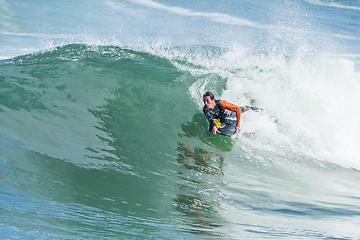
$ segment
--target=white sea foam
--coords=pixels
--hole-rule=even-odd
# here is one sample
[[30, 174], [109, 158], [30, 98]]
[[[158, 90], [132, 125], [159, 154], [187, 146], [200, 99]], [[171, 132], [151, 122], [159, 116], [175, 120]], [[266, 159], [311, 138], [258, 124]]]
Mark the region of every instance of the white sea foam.
[[[240, 104], [244, 103], [250, 104], [249, 100], [253, 99], [268, 112], [270, 123], [262, 123], [267, 125], [272, 123], [276, 118], [278, 131], [274, 133], [273, 128], [254, 126], [250, 120], [244, 124], [244, 132], [247, 132], [246, 126], [260, 129], [259, 135], [269, 135], [268, 143], [273, 144], [275, 140], [280, 148], [286, 145], [299, 152], [299, 154], [312, 155], [319, 159], [323, 159], [337, 163], [344, 166], [360, 168], [359, 148], [360, 144], [360, 113], [356, 110], [360, 108], [360, 74], [354, 70], [354, 64], [351, 60], [331, 58], [318, 56], [306, 56], [294, 56], [287, 60], [269, 56], [263, 57], [253, 56], [254, 66], [250, 68], [246, 67], [242, 77], [235, 75], [228, 80], [228, 89], [222, 95]], [[243, 120], [247, 120], [246, 113]]]

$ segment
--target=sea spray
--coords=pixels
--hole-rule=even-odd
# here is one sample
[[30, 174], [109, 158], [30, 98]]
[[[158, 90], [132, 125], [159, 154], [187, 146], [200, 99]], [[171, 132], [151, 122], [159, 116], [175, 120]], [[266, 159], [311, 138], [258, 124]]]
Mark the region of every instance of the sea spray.
[[[209, 71], [189, 89], [200, 110], [202, 106], [201, 97], [204, 92], [210, 90], [217, 94], [217, 99], [225, 99], [240, 106], [247, 105], [254, 105], [263, 107], [263, 113], [258, 114], [261, 119], [265, 113], [268, 117], [268, 123], [261, 124], [274, 126], [278, 129], [274, 133], [272, 128], [257, 126], [259, 123], [252, 114], [243, 113], [242, 133], [246, 133], [250, 129], [258, 128], [260, 136], [269, 136], [267, 142], [272, 145], [281, 138], [284, 142], [276, 143], [281, 150], [281, 145], [287, 145], [300, 155], [310, 155], [317, 159], [336, 163], [342, 166], [359, 168], [358, 148], [360, 137], [359, 127], [360, 117], [356, 110], [359, 106], [360, 76], [355, 70], [353, 61], [342, 58], [337, 58], [321, 55], [312, 55], [305, 53], [286, 54], [276, 53], [262, 53], [244, 54], [244, 51], [228, 50], [222, 55], [212, 59], [204, 58], [204, 63]], [[216, 75], [222, 79], [226, 79], [226, 85], [219, 88], [215, 86], [220, 82]], [[265, 142], [258, 142], [262, 145]]]

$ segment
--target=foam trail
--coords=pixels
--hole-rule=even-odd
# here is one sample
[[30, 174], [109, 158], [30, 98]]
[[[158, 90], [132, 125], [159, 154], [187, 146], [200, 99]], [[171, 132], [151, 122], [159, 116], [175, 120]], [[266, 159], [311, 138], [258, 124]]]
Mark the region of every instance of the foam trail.
[[354, 6], [348, 6], [344, 5], [331, 1], [323, 2], [319, 0], [308, 0], [306, 1], [312, 4], [323, 6], [331, 7], [335, 8], [344, 9], [360, 11], [360, 7]]
[[259, 26], [259, 25], [253, 22], [248, 20], [235, 17], [225, 14], [217, 13], [209, 12], [211, 13], [201, 12], [191, 11], [191, 10], [179, 7], [175, 7], [167, 6], [163, 4], [154, 1], [148, 0], [132, 0], [130, 1], [144, 6], [163, 10], [171, 12], [179, 15], [193, 17], [203, 17], [215, 22], [240, 26], [260, 27]]

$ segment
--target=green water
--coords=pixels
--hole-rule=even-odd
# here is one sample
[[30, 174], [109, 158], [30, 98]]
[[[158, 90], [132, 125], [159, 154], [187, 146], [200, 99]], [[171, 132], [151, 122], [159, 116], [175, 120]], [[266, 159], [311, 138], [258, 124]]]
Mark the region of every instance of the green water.
[[[294, 239], [360, 239], [360, 156], [360, 90], [359, 5], [357, 1], [313, 0], [285, 1], [171, 1], [142, 0], [120, 1], [88, 1], [0, 0], [0, 239]], [[202, 94], [211, 90], [217, 99], [222, 99], [240, 106], [251, 105], [264, 109], [258, 113], [247, 111], [241, 118], [241, 132], [228, 144], [223, 142], [223, 137], [210, 135], [203, 112]]]
[[[188, 94], [188, 88], [197, 78], [186, 72], [181, 72], [166, 60], [146, 53], [113, 47], [90, 47], [79, 45], [72, 45], [45, 52], [16, 58], [1, 65], [1, 113], [7, 116], [1, 119], [2, 133], [1, 155], [3, 160], [2, 201], [4, 225], [12, 225], [14, 229], [7, 229], [9, 234], [18, 230], [18, 236], [62, 238], [102, 236], [112, 238], [120, 235], [126, 238], [160, 238], [167, 239], [184, 234], [215, 228], [223, 224], [216, 214], [216, 202], [206, 192], [216, 189], [216, 182], [221, 182], [221, 151], [204, 140], [208, 133], [206, 120]], [[193, 181], [198, 172], [210, 175], [194, 185]], [[210, 152], [217, 152], [215, 159]], [[207, 183], [210, 177], [215, 183]], [[199, 187], [205, 190], [199, 194]]]
[[[294, 137], [286, 124], [265, 111], [259, 113], [246, 112], [242, 117], [240, 134], [233, 138], [211, 134], [202, 111], [202, 94], [206, 88], [218, 96], [231, 90], [227, 86], [236, 83], [201, 65], [189, 62], [189, 57], [198, 54], [200, 47], [150, 50], [103, 46], [68, 45], [46, 51], [2, 61], [0, 65], [0, 115], [0, 205], [1, 211], [0, 236], [4, 238], [49, 239], [79, 238], [86, 239], [196, 239], [216, 238], [225, 239], [271, 237], [280, 238], [327, 238], [339, 236], [355, 236], [358, 225], [359, 207], [358, 171], [321, 160], [306, 140]], [[186, 51], [188, 56], [179, 55], [166, 56], [173, 51]], [[242, 98], [257, 103], [248, 91]]]

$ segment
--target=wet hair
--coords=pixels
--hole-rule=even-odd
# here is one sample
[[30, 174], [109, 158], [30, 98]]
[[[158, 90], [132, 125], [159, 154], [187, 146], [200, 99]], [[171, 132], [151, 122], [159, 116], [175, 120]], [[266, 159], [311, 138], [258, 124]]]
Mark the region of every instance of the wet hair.
[[203, 98], [208, 97], [210, 97], [211, 100], [215, 99], [213, 93], [211, 92], [206, 92], [203, 96]]

